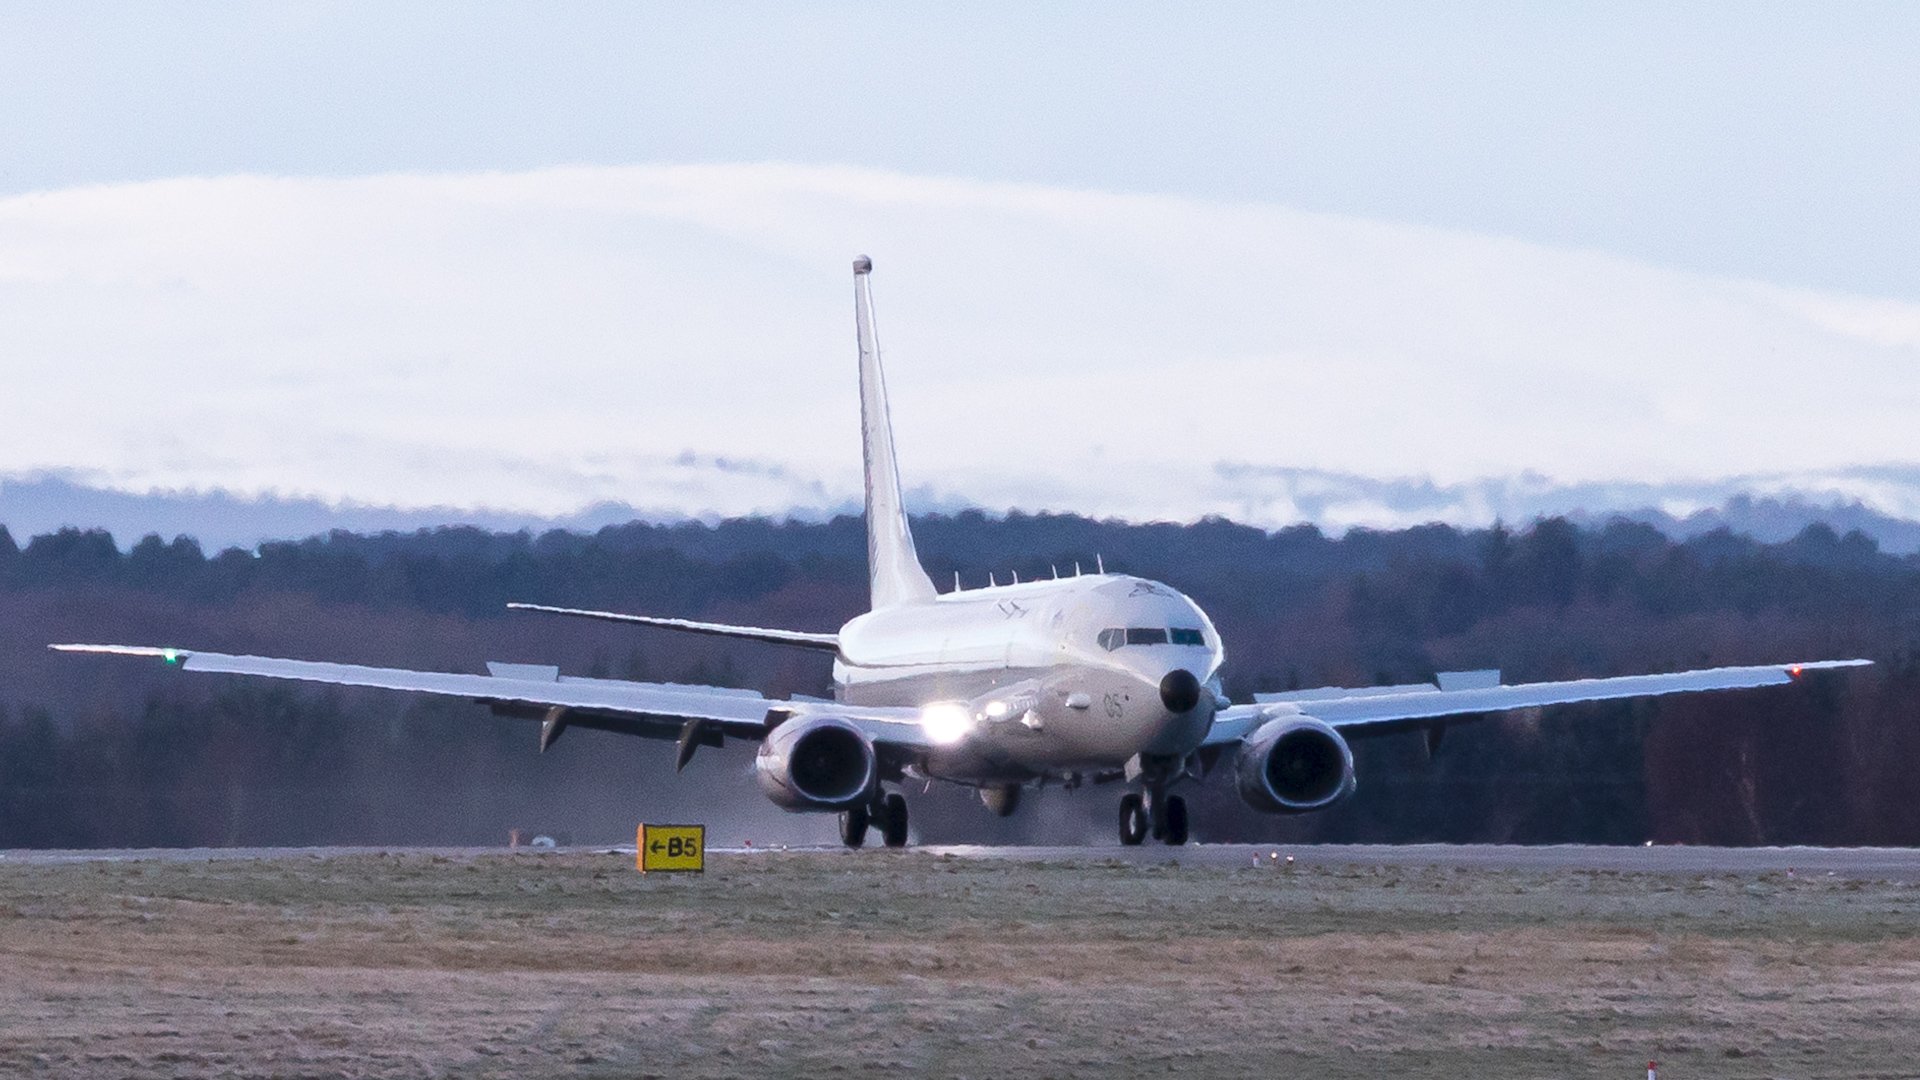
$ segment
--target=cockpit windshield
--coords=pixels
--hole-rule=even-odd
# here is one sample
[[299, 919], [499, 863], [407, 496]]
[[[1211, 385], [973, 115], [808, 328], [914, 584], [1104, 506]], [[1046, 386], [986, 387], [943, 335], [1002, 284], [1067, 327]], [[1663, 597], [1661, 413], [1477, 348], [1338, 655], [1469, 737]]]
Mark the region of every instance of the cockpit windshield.
[[1111, 652], [1124, 646], [1172, 644], [1186, 646], [1205, 646], [1203, 631], [1197, 628], [1130, 627], [1126, 628], [1109, 628], [1100, 632], [1097, 641], [1101, 648]]

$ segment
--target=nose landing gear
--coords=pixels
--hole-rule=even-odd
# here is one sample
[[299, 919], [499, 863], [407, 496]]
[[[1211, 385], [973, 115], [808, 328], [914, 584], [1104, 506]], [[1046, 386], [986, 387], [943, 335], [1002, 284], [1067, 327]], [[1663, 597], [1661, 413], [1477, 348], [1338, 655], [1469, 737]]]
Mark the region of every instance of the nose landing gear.
[[980, 796], [983, 803], [990, 812], [999, 817], [1009, 817], [1016, 811], [1020, 803], [1022, 788], [1017, 785], [1010, 784], [1001, 786], [983, 787], [980, 791]]
[[1187, 804], [1182, 796], [1166, 796], [1162, 801], [1164, 808], [1159, 826], [1155, 831], [1157, 836], [1170, 846], [1181, 846], [1187, 843], [1189, 836]]
[[1139, 846], [1149, 835], [1172, 846], [1184, 845], [1189, 840], [1189, 820], [1187, 807], [1183, 797], [1150, 790], [1146, 793], [1133, 792], [1123, 796], [1120, 803], [1119, 822], [1119, 836], [1124, 846]]

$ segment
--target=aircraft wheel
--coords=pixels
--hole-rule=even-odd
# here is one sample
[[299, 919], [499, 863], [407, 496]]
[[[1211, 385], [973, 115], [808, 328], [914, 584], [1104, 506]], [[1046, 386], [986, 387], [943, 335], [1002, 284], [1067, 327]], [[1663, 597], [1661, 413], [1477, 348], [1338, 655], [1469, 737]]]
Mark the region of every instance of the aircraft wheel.
[[1120, 804], [1119, 821], [1120, 842], [1127, 846], [1137, 846], [1143, 842], [1149, 832], [1149, 822], [1144, 797], [1139, 793], [1128, 793], [1122, 797]]
[[849, 848], [859, 848], [864, 845], [870, 822], [869, 809], [865, 806], [856, 806], [840, 813], [839, 818], [840, 835], [844, 845]]
[[980, 792], [982, 801], [989, 811], [999, 817], [1010, 817], [1017, 809], [1020, 802], [1022, 789], [1017, 785], [1010, 784], [982, 788]]
[[1188, 841], [1189, 831], [1189, 821], [1187, 807], [1183, 797], [1171, 796], [1166, 799], [1164, 831], [1163, 839], [1166, 844], [1174, 846], [1184, 845]]
[[883, 842], [887, 848], [901, 848], [906, 845], [908, 837], [908, 809], [904, 796], [898, 793], [890, 793], [885, 796], [882, 804], [884, 808], [884, 817], [882, 823]]

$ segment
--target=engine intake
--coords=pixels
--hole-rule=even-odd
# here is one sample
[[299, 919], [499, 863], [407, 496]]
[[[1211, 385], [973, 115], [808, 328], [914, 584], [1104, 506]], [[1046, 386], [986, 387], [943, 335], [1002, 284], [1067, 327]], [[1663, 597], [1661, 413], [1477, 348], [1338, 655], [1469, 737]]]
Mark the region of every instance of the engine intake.
[[877, 784], [878, 770], [874, 749], [864, 734], [850, 723], [830, 717], [817, 717], [785, 723], [769, 734], [760, 747], [755, 770], [761, 788], [775, 804], [792, 811], [841, 810], [871, 802]]
[[1236, 765], [1238, 788], [1243, 799], [1257, 810], [1274, 813], [1297, 813], [1323, 809], [1351, 793], [1356, 785], [1351, 748], [1334, 728], [1315, 718], [1300, 716], [1271, 720], [1243, 740]]

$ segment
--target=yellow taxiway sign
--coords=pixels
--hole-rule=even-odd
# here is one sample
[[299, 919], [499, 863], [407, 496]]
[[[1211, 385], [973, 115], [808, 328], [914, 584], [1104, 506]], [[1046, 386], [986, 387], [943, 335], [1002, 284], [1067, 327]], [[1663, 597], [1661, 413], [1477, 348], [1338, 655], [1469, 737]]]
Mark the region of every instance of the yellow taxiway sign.
[[656, 825], [642, 824], [638, 827], [636, 865], [640, 872], [704, 872], [704, 825]]

